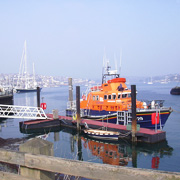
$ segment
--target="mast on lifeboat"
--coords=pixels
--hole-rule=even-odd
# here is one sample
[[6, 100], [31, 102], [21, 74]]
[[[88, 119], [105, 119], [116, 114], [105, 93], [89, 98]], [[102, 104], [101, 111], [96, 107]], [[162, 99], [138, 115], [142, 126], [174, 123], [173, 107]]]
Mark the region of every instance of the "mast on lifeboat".
[[107, 82], [107, 80], [108, 77], [110, 77], [108, 80], [111, 79], [115, 78], [119, 78], [120, 76], [120, 74], [118, 74], [117, 69], [113, 70], [110, 70], [111, 68], [108, 58], [107, 60], [105, 55], [104, 54], [103, 61], [103, 65], [102, 80], [102, 84]]

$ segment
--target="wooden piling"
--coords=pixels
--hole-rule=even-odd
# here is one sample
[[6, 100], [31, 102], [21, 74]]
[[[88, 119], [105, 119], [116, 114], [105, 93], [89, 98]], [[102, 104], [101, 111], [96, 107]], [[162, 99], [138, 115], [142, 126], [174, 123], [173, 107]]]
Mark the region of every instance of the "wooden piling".
[[[54, 155], [53, 147], [53, 143], [49, 142], [39, 138], [35, 138], [31, 140], [30, 140], [19, 146], [19, 150], [20, 152], [24, 152], [34, 154], [39, 154], [43, 155], [52, 156]], [[21, 166], [20, 169], [21, 175], [27, 177], [31, 177], [29, 178], [36, 179], [51, 180], [55, 179], [54, 173], [49, 172], [42, 170], [32, 169], [25, 167]]]
[[59, 109], [54, 109], [53, 112], [53, 119], [59, 119], [58, 110]]
[[40, 107], [40, 87], [37, 87], [37, 107]]
[[76, 105], [77, 119], [77, 130], [80, 131], [80, 86], [76, 86]]
[[136, 142], [137, 140], [136, 136], [137, 126], [136, 111], [136, 85], [131, 85], [131, 98], [132, 106], [131, 104], [132, 116], [132, 142]]
[[73, 97], [73, 89], [72, 82], [72, 78], [68, 78], [69, 92], [69, 99], [70, 105], [70, 109], [72, 109]]

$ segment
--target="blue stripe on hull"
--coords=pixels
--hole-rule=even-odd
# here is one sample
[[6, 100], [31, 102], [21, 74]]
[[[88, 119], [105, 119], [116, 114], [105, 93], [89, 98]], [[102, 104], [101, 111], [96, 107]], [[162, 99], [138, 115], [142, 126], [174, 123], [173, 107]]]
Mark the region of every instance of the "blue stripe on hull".
[[[107, 116], [108, 114], [108, 119], [106, 118], [103, 119], [103, 122], [113, 123], [116, 124], [117, 122], [117, 116], [115, 111], [104, 111], [106, 110], [101, 111], [89, 110], [91, 111], [86, 114], [88, 114], [87, 118], [89, 119], [93, 119], [98, 121], [102, 121], [102, 117], [100, 116]], [[143, 128], [155, 129], [155, 125], [153, 124], [152, 123], [151, 117], [151, 113], [143, 112], [145, 113], [137, 113], [137, 124], [138, 124]], [[161, 127], [163, 128], [170, 114], [171, 113], [163, 113], [160, 115], [161, 123]], [[73, 112], [70, 110], [66, 110], [66, 115], [71, 117]], [[160, 129], [160, 124], [157, 124], [157, 128]], [[123, 122], [119, 122], [119, 124], [123, 124]], [[114, 115], [110, 115], [113, 114], [114, 112]], [[166, 112], [168, 112], [167, 110]]]
[[[155, 129], [155, 125], [153, 124], [152, 123], [151, 116], [151, 112], [150, 114], [148, 113], [139, 113], [139, 116], [137, 112], [137, 124], [141, 125], [139, 126], [143, 128]], [[114, 113], [117, 113], [113, 111], [109, 112], [105, 111], [99, 111], [91, 110], [89, 114], [90, 117], [94, 116], [94, 119], [100, 120], [100, 118], [95, 118], [95, 116], [104, 116], [109, 115], [109, 116]], [[161, 122], [161, 127], [163, 128], [170, 114], [169, 113], [163, 114], [163, 112], [160, 116]], [[109, 117], [108, 120], [109, 123], [112, 123], [116, 124], [117, 122], [117, 117], [115, 114], [113, 117]], [[160, 124], [157, 124], [157, 128], [160, 129]], [[103, 122], [107, 122], [107, 119], [103, 119]], [[120, 124], [123, 124], [123, 122], [120, 122]], [[92, 117], [91, 119], [93, 119]]]

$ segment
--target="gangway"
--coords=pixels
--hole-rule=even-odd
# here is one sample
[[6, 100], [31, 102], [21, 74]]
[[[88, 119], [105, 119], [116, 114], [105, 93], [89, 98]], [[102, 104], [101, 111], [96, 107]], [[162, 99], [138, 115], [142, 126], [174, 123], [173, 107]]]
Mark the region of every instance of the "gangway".
[[0, 104], [0, 118], [16, 118], [33, 119], [47, 119], [47, 117], [44, 111], [41, 107], [22, 106], [10, 105], [4, 105]]

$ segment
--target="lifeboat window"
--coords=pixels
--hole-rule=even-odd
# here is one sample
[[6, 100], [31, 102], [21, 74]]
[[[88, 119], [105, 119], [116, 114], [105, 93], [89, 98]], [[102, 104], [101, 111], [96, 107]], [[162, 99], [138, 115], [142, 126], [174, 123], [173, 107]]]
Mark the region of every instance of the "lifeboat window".
[[104, 95], [104, 100], [108, 99], [107, 98], [107, 95]]
[[122, 98], [121, 97], [121, 94], [118, 94], [118, 99]]
[[96, 100], [99, 100], [99, 96], [96, 96]]
[[95, 101], [95, 96], [93, 96], [93, 101]]
[[108, 99], [111, 99], [111, 95], [108, 95]]
[[131, 97], [131, 94], [128, 94], [128, 97]]
[[122, 98], [126, 98], [127, 96], [127, 94], [122, 94]]
[[116, 95], [112, 95], [113, 99], [116, 99]]

